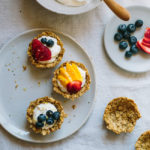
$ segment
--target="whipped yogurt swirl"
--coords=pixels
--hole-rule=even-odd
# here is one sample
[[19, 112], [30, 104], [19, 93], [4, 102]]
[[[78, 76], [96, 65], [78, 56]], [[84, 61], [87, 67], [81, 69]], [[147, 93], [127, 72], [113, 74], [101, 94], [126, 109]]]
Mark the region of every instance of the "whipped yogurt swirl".
[[[81, 87], [83, 87], [85, 85], [86, 79], [86, 71], [85, 71], [79, 67], [78, 68], [79, 70], [83, 79]], [[60, 89], [64, 92], [67, 92], [68, 94], [67, 88], [62, 85], [58, 79], [57, 82]], [[65, 67], [64, 66], [64, 68], [65, 68]]]
[[81, 6], [87, 4], [90, 0], [55, 0], [65, 5], [70, 6], [76, 6], [74, 7]]
[[42, 44], [45, 46], [51, 51], [51, 59], [46, 61], [39, 61], [40, 63], [45, 64], [54, 62], [59, 54], [61, 50], [60, 44], [59, 46], [57, 43], [57, 39], [54, 38], [49, 36], [43, 36], [37, 39], [39, 40], [40, 42], [42, 38], [46, 38], [48, 42], [48, 40], [53, 40], [54, 41], [54, 45], [51, 47], [47, 47], [46, 44]]
[[[50, 110], [54, 112], [58, 111], [57, 110], [55, 106], [53, 104], [49, 103], [44, 103], [37, 105], [33, 111], [33, 120], [35, 124], [37, 121], [38, 116], [41, 114], [47, 115], [46, 114], [46, 113], [49, 109]], [[55, 124], [49, 125], [45, 123], [47, 122], [45, 122], [43, 127], [42, 128], [42, 129], [46, 129], [50, 128]]]

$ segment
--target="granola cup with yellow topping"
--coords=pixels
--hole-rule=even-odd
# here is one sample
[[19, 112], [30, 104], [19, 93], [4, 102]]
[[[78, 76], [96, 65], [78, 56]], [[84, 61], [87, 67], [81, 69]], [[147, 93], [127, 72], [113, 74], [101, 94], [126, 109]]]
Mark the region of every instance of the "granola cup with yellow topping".
[[30, 42], [29, 47], [27, 53], [30, 61], [35, 67], [40, 68], [51, 68], [55, 66], [62, 60], [64, 53], [65, 50], [64, 50], [62, 41], [60, 39], [55, 33], [51, 32], [43, 32], [37, 36]]
[[50, 97], [41, 97], [43, 98], [39, 98], [36, 100], [31, 102], [27, 110], [27, 112], [26, 117], [31, 129], [36, 133], [39, 133], [43, 135], [46, 135], [59, 129], [60, 129], [66, 115], [64, 112], [63, 107], [60, 102]]
[[119, 134], [123, 132], [125, 133], [128, 132], [132, 132], [136, 124], [136, 122], [141, 116], [137, 106], [135, 102], [132, 100], [125, 97], [120, 97], [115, 99], [114, 99], [110, 102], [108, 104], [105, 110], [103, 118], [106, 124], [107, 129], [111, 130], [112, 131], [117, 134]]
[[54, 76], [52, 80], [53, 85], [53, 89], [56, 93], [60, 94], [64, 97], [68, 99], [72, 99], [73, 100], [81, 96], [88, 90], [89, 90], [91, 81], [90, 79], [90, 75], [89, 75], [88, 71], [85, 66], [81, 63], [76, 62], [72, 61], [69, 61], [64, 63], [54, 72]]

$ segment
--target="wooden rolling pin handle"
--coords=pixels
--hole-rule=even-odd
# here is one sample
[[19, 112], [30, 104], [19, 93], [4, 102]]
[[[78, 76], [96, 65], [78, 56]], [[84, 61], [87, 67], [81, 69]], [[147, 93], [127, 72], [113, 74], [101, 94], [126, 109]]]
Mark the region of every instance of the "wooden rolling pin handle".
[[130, 18], [130, 14], [127, 9], [126, 9], [113, 0], [104, 0], [104, 1], [111, 10], [121, 19], [125, 21], [128, 21]]

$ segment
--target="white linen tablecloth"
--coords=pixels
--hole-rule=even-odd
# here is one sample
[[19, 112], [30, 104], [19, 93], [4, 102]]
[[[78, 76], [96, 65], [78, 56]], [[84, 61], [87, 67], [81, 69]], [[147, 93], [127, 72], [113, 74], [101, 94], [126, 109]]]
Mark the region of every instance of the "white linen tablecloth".
[[[0, 47], [10, 39], [14, 37], [15, 35], [28, 29], [40, 27], [49, 27], [54, 29], [68, 34], [74, 37], [85, 49], [89, 55], [95, 67], [97, 84], [96, 104], [94, 108], [93, 112], [88, 121], [78, 132], [68, 138], [61, 141], [55, 143], [45, 144], [33, 144], [21, 141], [15, 138], [9, 134], [0, 126], [0, 150], [30, 150], [34, 149], [39, 150], [41, 149], [46, 150], [98, 150], [96, 149], [105, 150], [133, 150], [135, 142], [142, 132], [146, 130], [150, 129], [150, 116], [149, 118], [150, 110], [149, 111], [150, 103], [150, 72], [141, 74], [134, 74], [126, 72], [120, 69], [113, 64], [109, 59], [106, 54], [104, 50], [103, 41], [103, 34], [105, 25], [109, 20], [112, 14], [112, 13], [102, 1], [99, 7], [85, 14], [75, 16], [71, 16], [59, 15], [49, 11], [43, 8], [34, 1], [36, 0], [0, 0]], [[137, 123], [134, 131], [130, 134], [126, 134], [116, 135], [106, 129], [102, 120], [103, 116], [104, 110], [108, 102], [114, 98], [120, 96], [126, 96], [130, 98], [134, 99], [138, 106], [141, 113], [142, 117]], [[150, 0], [116, 0], [121, 4], [125, 6], [136, 5], [141, 5], [150, 6]]]

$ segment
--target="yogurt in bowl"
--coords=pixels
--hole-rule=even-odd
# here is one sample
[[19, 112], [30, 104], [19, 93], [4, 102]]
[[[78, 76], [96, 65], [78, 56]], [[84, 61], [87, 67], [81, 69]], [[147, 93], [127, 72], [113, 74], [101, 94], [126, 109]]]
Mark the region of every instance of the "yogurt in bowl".
[[56, 0], [56, 1], [68, 6], [74, 6], [75, 7], [84, 5], [88, 3], [89, 3], [90, 0]]

